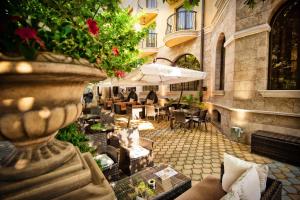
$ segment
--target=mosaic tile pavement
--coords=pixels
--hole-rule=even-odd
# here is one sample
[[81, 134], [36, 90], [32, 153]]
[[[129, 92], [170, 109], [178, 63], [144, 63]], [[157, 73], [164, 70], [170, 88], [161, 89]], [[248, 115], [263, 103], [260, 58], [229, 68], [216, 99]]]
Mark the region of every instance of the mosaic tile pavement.
[[238, 143], [230, 140], [211, 125], [208, 125], [208, 131], [201, 130], [201, 127], [198, 127], [190, 129], [178, 128], [171, 130], [169, 127], [169, 122], [163, 122], [157, 123], [150, 120], [153, 127], [152, 129], [144, 130], [140, 131], [142, 136], [154, 140], [154, 147], [155, 163], [166, 163], [171, 165], [175, 168], [191, 178], [193, 183], [194, 184], [200, 181], [210, 174], [219, 177], [220, 175], [220, 164], [223, 160], [223, 153], [225, 152], [236, 156], [242, 159], [249, 161], [268, 164], [270, 169], [269, 173], [269, 177], [275, 178], [283, 182], [282, 200], [300, 200], [300, 167], [296, 167], [291, 165], [279, 162], [265, 157], [250, 153], [250, 146]]

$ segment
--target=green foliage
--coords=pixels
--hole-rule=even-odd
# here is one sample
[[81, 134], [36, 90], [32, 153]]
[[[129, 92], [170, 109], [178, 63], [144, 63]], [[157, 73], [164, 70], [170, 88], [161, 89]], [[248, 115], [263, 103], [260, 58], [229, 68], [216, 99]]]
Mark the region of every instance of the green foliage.
[[202, 110], [207, 110], [208, 109], [206, 104], [202, 102], [199, 102], [198, 104], [198, 108]]
[[69, 142], [78, 147], [81, 153], [88, 152], [94, 154], [96, 150], [88, 145], [87, 142], [88, 142], [88, 138], [86, 137], [84, 133], [80, 132], [78, 128], [75, 123], [73, 123], [68, 126], [59, 130], [58, 134], [56, 136], [57, 139], [63, 141]]
[[155, 191], [148, 186], [144, 181], [140, 181], [138, 185], [135, 187], [131, 185], [129, 186], [133, 188], [135, 192], [134, 194], [130, 194], [131, 197], [134, 198], [137, 196], [147, 199], [150, 197], [154, 196], [155, 195]]
[[101, 171], [103, 171], [103, 166], [102, 168], [101, 160], [94, 159]]
[[[195, 6], [198, 6], [200, 1], [201, 0], [184, 0], [184, 4], [183, 4], [186, 9], [191, 9]], [[249, 6], [249, 8], [253, 9], [256, 3], [256, 0], [245, 0], [244, 3], [245, 5]], [[178, 0], [163, 0], [163, 2], [167, 2], [165, 1], [173, 3], [178, 2]], [[263, 2], [266, 0], [260, 0], [258, 1], [263, 1]]]
[[108, 128], [104, 127], [106, 126], [100, 123], [96, 123], [96, 124], [91, 125], [91, 130], [96, 131], [103, 131], [107, 129]]
[[199, 103], [199, 99], [195, 97], [193, 96], [195, 95], [189, 94], [191, 95], [186, 95], [182, 97], [182, 101], [185, 103], [187, 103], [190, 107], [194, 105], [195, 104]]
[[[136, 67], [145, 61], [138, 57], [138, 44], [145, 36], [148, 28], [144, 28], [140, 31], [135, 30], [134, 26], [138, 21], [138, 19], [128, 14], [128, 10], [121, 9], [119, 6], [120, 0], [83, 0], [4, 0], [3, 4], [6, 9], [0, 9], [1, 13], [1, 24], [5, 26], [0, 28], [0, 51], [10, 55], [23, 55], [28, 59], [34, 59], [38, 51], [48, 51], [62, 54], [70, 56], [74, 58], [84, 58], [105, 70], [109, 76], [113, 76], [117, 70], [128, 71]], [[36, 31], [37, 36], [33, 38], [24, 40], [15, 34], [16, 29], [29, 27]], [[46, 45], [39, 45], [37, 37]], [[88, 25], [88, 18], [95, 24]], [[13, 18], [18, 17], [18, 19]]]

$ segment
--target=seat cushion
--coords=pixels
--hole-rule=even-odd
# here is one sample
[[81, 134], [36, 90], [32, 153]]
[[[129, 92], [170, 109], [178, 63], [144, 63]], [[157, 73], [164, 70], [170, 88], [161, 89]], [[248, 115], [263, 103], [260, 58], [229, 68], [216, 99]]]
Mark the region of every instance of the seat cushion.
[[129, 157], [131, 158], [135, 158], [133, 159], [141, 157], [148, 156], [150, 152], [149, 150], [144, 148], [140, 146], [132, 146], [134, 147], [130, 147], [129, 150]]
[[106, 154], [102, 154], [95, 156], [94, 159], [100, 161], [102, 169], [104, 170], [110, 168], [110, 165], [111, 167], [114, 163], [114, 161]]
[[219, 179], [213, 176], [209, 175], [202, 181], [198, 183], [188, 190], [175, 199], [178, 200], [218, 200], [220, 199], [226, 194], [224, 190], [223, 192], [222, 186]]

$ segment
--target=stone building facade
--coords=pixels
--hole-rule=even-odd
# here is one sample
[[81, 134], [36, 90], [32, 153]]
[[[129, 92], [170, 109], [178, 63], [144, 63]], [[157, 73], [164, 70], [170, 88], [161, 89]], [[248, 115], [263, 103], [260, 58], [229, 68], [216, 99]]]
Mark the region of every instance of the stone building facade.
[[[271, 21], [278, 11], [287, 4], [296, 3], [300, 0], [267, 0], [263, 1], [257, 0], [257, 3], [253, 9], [244, 4], [245, 0], [206, 0], [204, 3], [200, 1], [199, 5], [193, 8], [196, 12], [196, 26], [195, 30], [197, 34], [195, 38], [170, 47], [166, 40], [171, 37], [166, 34], [167, 22], [172, 14], [177, 12], [179, 7], [183, 5], [183, 0], [178, 0], [174, 4], [170, 5], [161, 1], [157, 0], [157, 17], [151, 21], [156, 22], [157, 42], [157, 51], [150, 56], [150, 62], [153, 58], [164, 57], [174, 62], [181, 56], [185, 54], [191, 54], [198, 59], [207, 76], [202, 85], [207, 89], [204, 93], [204, 101], [207, 102], [209, 111], [213, 124], [229, 137], [236, 137], [231, 132], [231, 127], [238, 127], [242, 128], [243, 132], [240, 138], [234, 138], [246, 143], [251, 143], [251, 134], [257, 130], [264, 130], [277, 132], [283, 134], [297, 135], [300, 136], [300, 92], [299, 88], [291, 90], [269, 90], [268, 86], [270, 41]], [[163, 96], [173, 95], [178, 96], [180, 92], [170, 91], [170, 87], [161, 87], [160, 85], [159, 89]], [[204, 41], [203, 61], [201, 55], [201, 41]], [[184, 94], [197, 93], [197, 91], [185, 91]], [[180, 40], [181, 31], [177, 31], [178, 40]], [[129, 2], [141, 3], [143, 0]], [[298, 71], [300, 67], [298, 63]], [[202, 20], [204, 25], [201, 25]]]
[[[213, 123], [222, 130], [224, 134], [231, 136], [231, 127], [238, 126], [244, 130], [241, 140], [247, 143], [251, 143], [251, 133], [257, 130], [264, 130], [287, 134], [300, 136], [300, 90], [268, 90], [269, 46], [269, 33], [271, 30], [270, 23], [274, 15], [285, 3], [290, 3], [285, 0], [268, 0], [264, 2], [258, 1], [253, 10], [244, 4], [244, 0], [219, 0], [214, 3], [217, 7], [217, 11], [211, 25], [205, 27], [204, 44], [205, 49], [204, 69], [208, 74], [208, 78], [205, 82], [208, 88], [205, 98], [210, 105], [210, 112], [212, 116]], [[219, 79], [216, 77], [218, 57], [219, 38], [225, 35], [225, 79], [224, 90], [218, 90], [215, 86], [214, 82]]]

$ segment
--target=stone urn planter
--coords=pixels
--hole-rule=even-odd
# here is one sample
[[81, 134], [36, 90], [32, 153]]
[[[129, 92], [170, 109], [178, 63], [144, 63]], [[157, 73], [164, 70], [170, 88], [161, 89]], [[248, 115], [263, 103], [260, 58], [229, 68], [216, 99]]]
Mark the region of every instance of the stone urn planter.
[[[82, 160], [82, 156], [72, 144], [60, 141], [54, 138], [59, 129], [64, 127], [75, 121], [80, 116], [82, 108], [81, 99], [85, 85], [89, 82], [102, 80], [106, 78], [106, 74], [101, 70], [84, 65], [88, 64], [85, 60], [75, 61], [68, 57], [56, 55], [49, 53], [44, 53], [39, 55], [36, 61], [8, 60], [0, 60], [0, 141], [10, 141], [17, 149], [16, 154], [5, 163], [1, 163], [0, 175], [1, 179], [0, 183], [2, 188], [0, 194], [7, 193], [7, 196], [24, 198], [39, 197], [42, 193], [37, 192], [32, 196], [28, 196], [28, 192], [23, 194], [19, 194], [19, 190], [35, 185], [39, 185], [42, 180], [44, 184], [59, 177], [54, 173], [63, 175], [67, 173], [75, 172], [75, 169], [68, 168], [64, 168], [65, 164], [69, 162], [77, 163], [78, 170], [86, 168], [86, 162]], [[59, 188], [57, 193], [61, 195], [69, 191], [84, 186], [79, 184], [77, 186], [59, 193]], [[84, 185], [88, 184], [87, 177], [91, 178], [91, 173], [85, 177]], [[63, 168], [65, 172], [56, 172]], [[52, 174], [48, 178], [46, 174]], [[77, 177], [78, 182], [81, 179]], [[1, 181], [5, 181], [4, 185]], [[52, 185], [52, 189], [56, 188]], [[47, 193], [46, 189], [43, 193]], [[49, 198], [54, 196], [51, 194]]]

